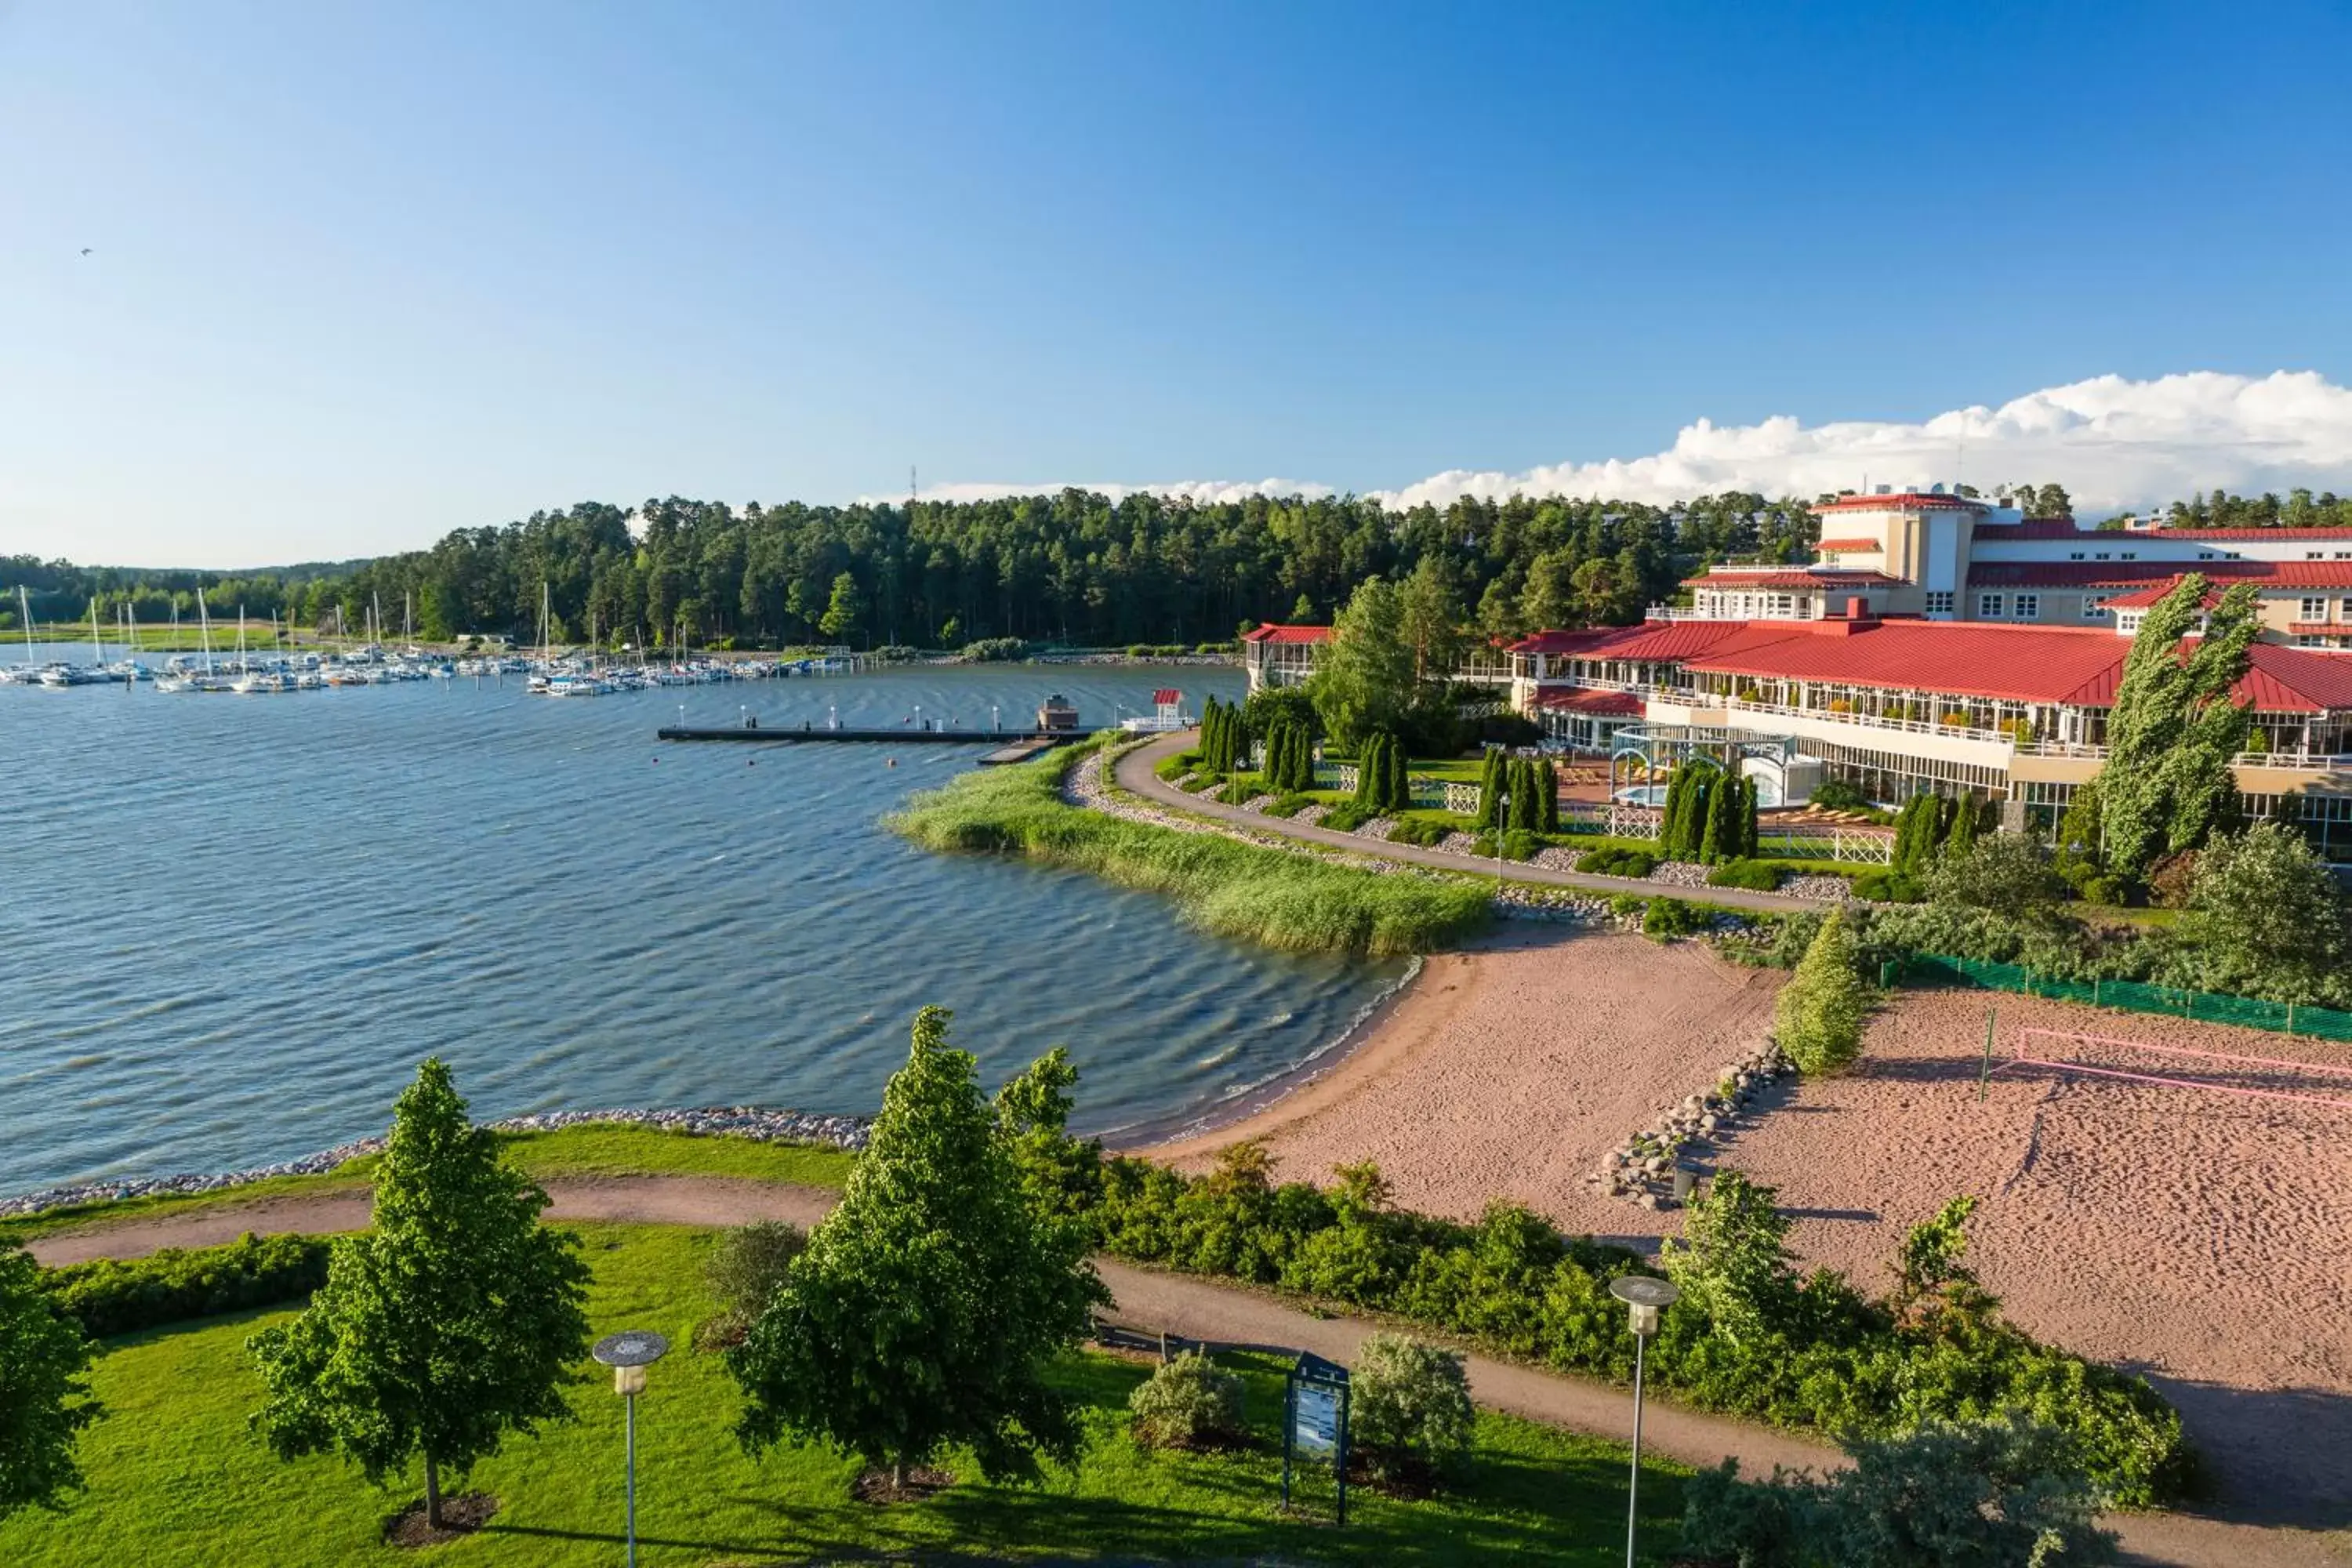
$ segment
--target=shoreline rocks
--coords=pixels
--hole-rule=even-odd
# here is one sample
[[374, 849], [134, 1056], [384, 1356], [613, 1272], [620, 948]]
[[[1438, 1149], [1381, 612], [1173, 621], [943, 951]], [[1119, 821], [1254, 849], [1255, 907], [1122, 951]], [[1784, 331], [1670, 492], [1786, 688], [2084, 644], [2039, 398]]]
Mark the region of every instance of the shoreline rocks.
[[1587, 1184], [1654, 1210], [1672, 1205], [1674, 1173], [1685, 1151], [1694, 1145], [1717, 1143], [1769, 1085], [1796, 1070], [1778, 1045], [1768, 1041], [1723, 1067], [1709, 1090], [1687, 1095], [1676, 1104], [1662, 1110], [1648, 1126], [1602, 1156], [1599, 1170], [1586, 1178]]
[[[735, 1135], [762, 1142], [826, 1143], [855, 1152], [866, 1147], [871, 1118], [752, 1107], [710, 1107], [676, 1110], [613, 1109], [524, 1114], [483, 1124], [499, 1131], [541, 1131], [593, 1123], [643, 1126], [687, 1135]], [[293, 1160], [223, 1173], [183, 1173], [159, 1178], [112, 1179], [60, 1186], [0, 1200], [0, 1218], [21, 1217], [56, 1208], [156, 1195], [184, 1195], [220, 1191], [278, 1176], [325, 1173], [357, 1157], [381, 1151], [386, 1139], [375, 1135]]]

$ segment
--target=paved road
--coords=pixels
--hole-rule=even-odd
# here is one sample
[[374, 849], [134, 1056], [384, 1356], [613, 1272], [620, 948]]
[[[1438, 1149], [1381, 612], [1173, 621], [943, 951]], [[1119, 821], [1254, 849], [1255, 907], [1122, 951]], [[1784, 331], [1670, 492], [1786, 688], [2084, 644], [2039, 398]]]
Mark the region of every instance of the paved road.
[[[1132, 1328], [1217, 1341], [1291, 1345], [1346, 1363], [1374, 1325], [1361, 1320], [1312, 1316], [1262, 1292], [1098, 1258], [1096, 1265], [1116, 1298], [1115, 1321]], [[838, 1197], [831, 1189], [703, 1176], [636, 1176], [548, 1181], [551, 1219], [717, 1226], [773, 1218], [814, 1225]], [[40, 1238], [28, 1247], [37, 1260], [52, 1265], [100, 1257], [137, 1258], [166, 1246], [204, 1247], [245, 1234], [326, 1234], [359, 1228], [370, 1214], [365, 1193], [333, 1193], [274, 1198], [133, 1220]], [[2111, 1518], [2135, 1562], [2187, 1568], [2344, 1568], [2352, 1563], [2352, 1540], [2169, 1514]], [[1843, 1462], [1836, 1452], [1796, 1436], [1652, 1400], [1644, 1415], [1644, 1443], [1654, 1450], [1698, 1466], [1737, 1456], [1746, 1474], [1768, 1475], [1774, 1466], [1828, 1468]], [[1547, 1373], [1473, 1354], [1467, 1360], [1472, 1392], [1480, 1404], [1565, 1427], [1618, 1437], [1630, 1430], [1631, 1403], [1627, 1393], [1597, 1382]]]
[[[1158, 777], [1153, 769], [1160, 761], [1197, 742], [1196, 731], [1162, 737], [1127, 754], [1115, 765], [1115, 780], [1130, 793], [1171, 808], [1312, 843], [1456, 872], [1475, 872], [1492, 865], [1444, 851], [1373, 840], [1242, 810], [1200, 795], [1188, 795]], [[1821, 902], [1738, 889], [1682, 889], [1650, 881], [1552, 869], [1512, 862], [1507, 874], [1511, 881], [1562, 887], [1609, 895], [1664, 896], [1700, 900], [1727, 907], [1771, 913], [1822, 909]]]

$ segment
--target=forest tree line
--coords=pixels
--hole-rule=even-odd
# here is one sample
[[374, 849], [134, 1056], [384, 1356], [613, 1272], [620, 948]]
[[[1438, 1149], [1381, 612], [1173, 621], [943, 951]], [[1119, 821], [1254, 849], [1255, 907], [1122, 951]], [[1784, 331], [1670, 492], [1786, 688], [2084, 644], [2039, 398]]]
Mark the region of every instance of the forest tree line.
[[[656, 500], [634, 509], [589, 501], [499, 526], [455, 531], [429, 549], [362, 561], [231, 574], [94, 566], [0, 556], [0, 587], [27, 586], [37, 622], [75, 622], [95, 598], [108, 625], [125, 605], [145, 625], [194, 617], [200, 584], [215, 616], [278, 616], [299, 627], [361, 633], [373, 617], [385, 635], [444, 641], [472, 632], [562, 643], [750, 647], [818, 643], [953, 647], [1000, 637], [1074, 647], [1226, 641], [1246, 624], [1273, 620], [1326, 622], [1367, 577], [1402, 581], [1430, 561], [1460, 603], [1465, 629], [1484, 637], [1634, 621], [1649, 604], [1672, 601], [1683, 578], [1719, 561], [1805, 562], [1820, 531], [1804, 500], [1732, 491], [1668, 507], [1602, 500], [1463, 498], [1446, 506], [1391, 510], [1372, 498], [1255, 498], [1218, 504], [1066, 489], [1056, 495], [842, 507]], [[2352, 501], [2300, 491], [2248, 500], [2219, 492], [2173, 505], [2172, 521], [2209, 526], [2352, 524]], [[2001, 486], [2037, 513], [2065, 509], [2061, 486]], [[541, 626], [542, 584], [552, 624]]]

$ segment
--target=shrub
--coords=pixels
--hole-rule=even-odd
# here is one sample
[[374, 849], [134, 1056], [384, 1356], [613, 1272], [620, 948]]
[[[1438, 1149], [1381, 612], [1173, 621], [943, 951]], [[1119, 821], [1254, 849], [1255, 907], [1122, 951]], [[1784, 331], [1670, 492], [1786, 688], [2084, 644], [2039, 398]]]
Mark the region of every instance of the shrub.
[[1426, 1484], [1453, 1468], [1469, 1452], [1475, 1420], [1462, 1354], [1401, 1334], [1379, 1331], [1366, 1339], [1350, 1371], [1349, 1424], [1353, 1447], [1371, 1473], [1386, 1480]]
[[1286, 817], [1291, 817], [1316, 802], [1314, 797], [1306, 794], [1295, 792], [1282, 795], [1266, 806], [1265, 815]]
[[2218, 838], [2201, 854], [2181, 931], [2199, 950], [2200, 982], [2212, 989], [2245, 989], [2291, 1002], [2320, 1001], [2341, 984], [2352, 949], [2352, 931], [2347, 931], [2347, 901], [2339, 884], [2298, 833], [2284, 825], [2265, 822], [2235, 836]]
[[1653, 873], [1658, 862], [1657, 856], [1648, 851], [1618, 846], [1612, 846], [1588, 852], [1578, 858], [1575, 868], [1580, 872], [1645, 879]]
[[1649, 899], [1644, 909], [1642, 929], [1644, 935], [1662, 941], [1675, 937], [1693, 934], [1703, 929], [1706, 922], [1701, 911], [1694, 905], [1680, 900], [1660, 897]]
[[91, 1337], [105, 1337], [187, 1320], [301, 1300], [324, 1284], [331, 1247], [326, 1238], [284, 1235], [259, 1238], [248, 1232], [235, 1243], [198, 1249], [166, 1248], [138, 1259], [98, 1259], [43, 1271], [42, 1280], [61, 1314], [76, 1320]]
[[1502, 853], [1507, 859], [1522, 862], [1530, 860], [1544, 847], [1538, 835], [1532, 830], [1515, 828], [1504, 834], [1502, 841]]
[[2036, 919], [2065, 897], [2068, 887], [2053, 868], [2050, 851], [2037, 840], [2021, 833], [1998, 833], [1966, 843], [1957, 830], [1927, 872], [1926, 888], [1934, 902], [1989, 910], [2011, 919]]
[[1840, 778], [1828, 778], [1810, 793], [1810, 804], [1830, 810], [1855, 810], [1868, 808], [1873, 804], [1858, 786], [1847, 780]]
[[807, 1237], [801, 1229], [787, 1223], [769, 1221], [736, 1226], [723, 1232], [705, 1266], [705, 1281], [720, 1306], [722, 1317], [731, 1326], [746, 1328], [761, 1315], [786, 1280], [792, 1262], [807, 1247]]
[[1801, 1070], [1811, 1073], [1833, 1072], [1848, 1065], [1860, 1051], [1863, 1026], [1870, 1008], [1870, 992], [1858, 969], [1862, 955], [1843, 909], [1831, 910], [1776, 1003], [1775, 1039]]
[[1395, 821], [1387, 836], [1391, 841], [1429, 847], [1438, 846], [1454, 828], [1445, 821], [1425, 818], [1405, 818]]
[[1196, 750], [1177, 752], [1163, 759], [1154, 766], [1155, 774], [1163, 781], [1171, 783], [1181, 780], [1195, 770], [1200, 765], [1201, 752]]
[[1612, 896], [1609, 906], [1612, 915], [1620, 920], [1644, 920], [1650, 905], [1654, 900], [1629, 893]]
[[961, 651], [961, 658], [969, 662], [997, 662], [1021, 659], [1027, 655], [1028, 646], [1024, 639], [1005, 637], [980, 639], [965, 644]]
[[1350, 800], [1341, 802], [1330, 807], [1321, 820], [1320, 826], [1339, 832], [1354, 832], [1378, 815], [1372, 806]]
[[2101, 1500], [2074, 1443], [2063, 1433], [2012, 1414], [2005, 1419], [1928, 1426], [1899, 1437], [1850, 1442], [1854, 1466], [1824, 1480], [1806, 1472], [1777, 1472], [1769, 1482], [1741, 1481], [1736, 1459], [1696, 1475], [1686, 1484], [1684, 1550], [1694, 1557], [1760, 1568], [1945, 1568], [1953, 1564], [2101, 1564], [2117, 1562], [2116, 1539], [2095, 1523]]
[[1916, 879], [1899, 872], [1884, 871], [1868, 873], [1854, 879], [1853, 890], [1857, 898], [1872, 901], [1904, 904], [1921, 902], [1926, 897], [1926, 887]]
[[1707, 878], [1708, 886], [1734, 888], [1760, 891], [1769, 891], [1778, 889], [1784, 876], [1781, 869], [1769, 862], [1752, 859], [1741, 859], [1726, 862], [1711, 870]]
[[1240, 805], [1268, 792], [1264, 781], [1256, 774], [1244, 774], [1234, 778], [1216, 792], [1214, 797], [1218, 802], [1230, 805]]
[[1156, 1368], [1151, 1377], [1133, 1390], [1129, 1400], [1135, 1439], [1146, 1447], [1207, 1448], [1233, 1445], [1246, 1436], [1243, 1419], [1243, 1379], [1237, 1374], [1219, 1368], [1208, 1354], [1197, 1350], [1177, 1355]]
[[1222, 784], [1223, 781], [1220, 775], [1203, 773], [1178, 782], [1178, 787], [1189, 794], [1198, 794]]

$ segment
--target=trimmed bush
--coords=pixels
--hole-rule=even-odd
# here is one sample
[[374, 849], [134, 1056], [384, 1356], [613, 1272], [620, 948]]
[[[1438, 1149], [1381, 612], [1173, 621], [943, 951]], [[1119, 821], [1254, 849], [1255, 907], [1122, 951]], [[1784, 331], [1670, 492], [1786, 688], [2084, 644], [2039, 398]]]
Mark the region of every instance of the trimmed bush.
[[1399, 1333], [1377, 1332], [1364, 1342], [1350, 1370], [1350, 1430], [1353, 1448], [1371, 1474], [1386, 1481], [1427, 1485], [1457, 1465], [1470, 1451], [1475, 1419], [1462, 1354]]
[[1397, 821], [1392, 825], [1388, 835], [1390, 841], [1433, 848], [1442, 843], [1454, 829], [1450, 823], [1424, 818], [1404, 818]]
[[1708, 873], [1708, 886], [1732, 888], [1769, 892], [1778, 888], [1784, 877], [1781, 868], [1769, 862], [1752, 859], [1738, 859], [1722, 863]]
[[300, 1301], [324, 1284], [331, 1246], [326, 1238], [287, 1235], [260, 1237], [248, 1232], [235, 1243], [198, 1249], [166, 1248], [137, 1259], [98, 1259], [43, 1271], [43, 1283], [61, 1313], [75, 1320], [91, 1337], [103, 1337], [223, 1313]]
[[1658, 863], [1658, 857], [1647, 851], [1618, 846], [1611, 846], [1588, 852], [1579, 858], [1574, 868], [1581, 873], [1614, 876], [1636, 879], [1649, 878]]
[[1290, 793], [1278, 797], [1265, 807], [1265, 815], [1290, 818], [1316, 802], [1315, 797], [1302, 793]]
[[1926, 898], [1926, 887], [1919, 880], [1899, 872], [1881, 871], [1865, 874], [1853, 879], [1853, 891], [1857, 898], [1876, 902], [1906, 904], [1921, 902]]
[[1531, 860], [1543, 847], [1541, 840], [1533, 831], [1515, 828], [1504, 835], [1502, 842], [1502, 851], [1505, 858], [1511, 860], [1523, 862]]
[[1328, 809], [1318, 826], [1336, 831], [1352, 833], [1380, 815], [1375, 809], [1364, 804], [1351, 800], [1341, 802]]
[[1156, 1368], [1150, 1378], [1135, 1388], [1129, 1397], [1133, 1436], [1142, 1447], [1202, 1449], [1230, 1446], [1245, 1438], [1243, 1413], [1243, 1379], [1237, 1374], [1219, 1368], [1209, 1355], [1198, 1350], [1177, 1355]]

